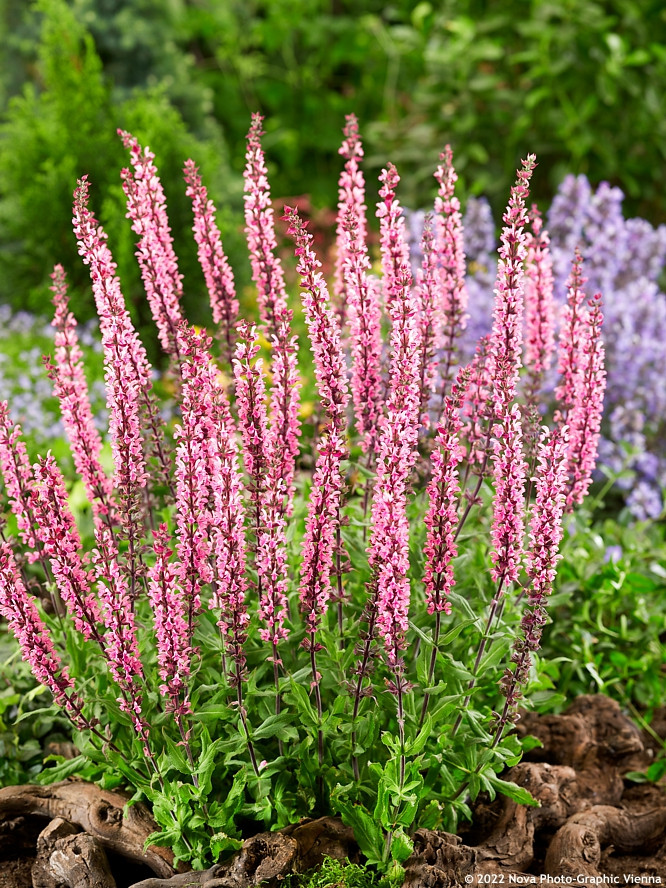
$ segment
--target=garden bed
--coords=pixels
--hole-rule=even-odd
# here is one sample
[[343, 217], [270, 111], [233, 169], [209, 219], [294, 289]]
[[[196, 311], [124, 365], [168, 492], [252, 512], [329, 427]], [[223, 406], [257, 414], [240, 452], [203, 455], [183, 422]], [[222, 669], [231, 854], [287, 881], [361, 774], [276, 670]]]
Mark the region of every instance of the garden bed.
[[[666, 877], [666, 797], [662, 785], [639, 784], [624, 777], [627, 773], [644, 772], [655, 758], [655, 741], [649, 734], [640, 732], [613, 701], [601, 695], [579, 697], [562, 716], [524, 714], [518, 725], [518, 734], [535, 736], [540, 742], [509, 774], [510, 779], [529, 790], [541, 803], [539, 807], [522, 806], [507, 798], [478, 799], [474, 821], [457, 836], [417, 829], [414, 854], [406, 863], [405, 886], [412, 888], [484, 884], [496, 876], [501, 883], [527, 884], [543, 874], [585, 883], [654, 884]], [[360, 860], [351, 831], [332, 817], [307, 821], [278, 832], [250, 837], [235, 857], [204, 872], [173, 876], [169, 851], [153, 848], [144, 854], [143, 843], [154, 827], [145, 809], [134, 805], [124, 819], [121, 814], [122, 796], [69, 780], [49, 787], [11, 787], [0, 790], [0, 888], [105, 888], [203, 886], [210, 888], [248, 888], [255, 885], [277, 886], [289, 874], [309, 871], [325, 857]], [[666, 739], [666, 710], [653, 719], [653, 729]]]

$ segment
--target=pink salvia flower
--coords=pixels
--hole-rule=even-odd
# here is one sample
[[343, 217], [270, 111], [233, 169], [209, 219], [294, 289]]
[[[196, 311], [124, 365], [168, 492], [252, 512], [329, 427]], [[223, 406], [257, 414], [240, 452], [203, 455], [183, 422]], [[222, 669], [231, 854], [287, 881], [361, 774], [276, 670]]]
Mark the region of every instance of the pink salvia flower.
[[434, 236], [431, 219], [427, 217], [425, 222], [422, 239], [421, 248], [423, 257], [421, 267], [417, 272], [417, 282], [416, 291], [419, 302], [420, 332], [421, 347], [420, 352], [420, 402], [421, 422], [425, 428], [429, 427], [430, 421], [428, 406], [431, 394], [435, 387], [435, 377], [438, 365], [438, 361], [435, 356], [437, 285], [436, 259], [434, 245]]
[[490, 350], [490, 368], [495, 392], [496, 416], [501, 416], [515, 397], [519, 371], [522, 364], [522, 328], [524, 289], [523, 265], [527, 255], [527, 244], [528, 236], [525, 230], [528, 222], [526, 203], [529, 192], [529, 183], [536, 164], [534, 155], [530, 155], [522, 163], [522, 169], [518, 171], [516, 184], [512, 188], [509, 203], [504, 215], [495, 292], [495, 305]]
[[371, 265], [366, 243], [359, 233], [359, 225], [356, 217], [350, 210], [344, 222], [344, 229], [348, 239], [346, 247], [345, 268], [346, 294], [348, 301], [352, 367], [351, 386], [357, 427], [363, 452], [373, 454], [382, 413], [381, 341], [381, 310], [377, 282], [368, 276]]
[[488, 425], [491, 421], [493, 408], [492, 397], [492, 382], [488, 368], [488, 357], [490, 346], [490, 336], [488, 335], [478, 341], [473, 360], [468, 366], [470, 375], [463, 406], [465, 421], [462, 432], [468, 446], [468, 458], [470, 465], [482, 466], [485, 462], [486, 450], [490, 442], [488, 434]]
[[97, 585], [105, 629], [102, 649], [112, 677], [122, 693], [117, 699], [120, 709], [129, 715], [136, 733], [144, 743], [144, 750], [149, 749], [149, 728], [142, 714], [142, 696], [141, 687], [144, 677], [136, 635], [136, 625], [132, 607], [133, 596], [130, 592], [125, 574], [119, 562], [117, 550], [109, 528], [102, 524], [96, 531], [96, 547], [92, 553], [92, 560], [96, 576], [99, 581]]
[[381, 173], [379, 179], [381, 186], [379, 193], [381, 200], [377, 204], [376, 216], [380, 221], [380, 240], [383, 277], [383, 290], [386, 307], [390, 314], [393, 300], [403, 300], [405, 291], [411, 287], [412, 279], [408, 244], [406, 237], [404, 216], [395, 192], [400, 178], [394, 165], [390, 163]]
[[460, 491], [458, 466], [466, 454], [460, 442], [462, 423], [459, 413], [470, 375], [470, 370], [463, 370], [451, 391], [451, 395], [445, 398], [444, 408], [431, 458], [432, 476], [427, 489], [429, 505], [424, 521], [428, 531], [424, 551], [425, 557], [424, 584], [428, 614], [439, 612], [450, 613], [450, 604], [447, 597], [454, 584], [454, 576], [452, 562], [458, 552], [455, 535], [458, 523], [458, 502]]
[[139, 264], [146, 294], [158, 332], [161, 345], [168, 354], [179, 356], [176, 333], [182, 318], [181, 304], [182, 294], [182, 276], [179, 272], [167, 215], [165, 196], [154, 160], [155, 156], [147, 146], [144, 150], [130, 133], [118, 130], [124, 146], [130, 153], [130, 159], [134, 172], [127, 169], [121, 170], [121, 177], [127, 200], [127, 217], [132, 221], [132, 229], [139, 237], [136, 254]]
[[75, 692], [74, 686], [55, 649], [46, 627], [39, 614], [33, 598], [29, 595], [21, 578], [9, 543], [3, 541], [0, 545], [0, 614], [6, 619], [20, 646], [23, 660], [28, 662], [35, 678], [49, 690], [56, 704], [66, 712], [75, 726], [80, 730], [90, 729], [91, 725], [82, 715], [83, 702]]
[[163, 683], [160, 687], [160, 693], [169, 699], [169, 709], [182, 716], [191, 712], [188, 696], [188, 680], [191, 670], [192, 649], [187, 619], [187, 606], [182, 590], [178, 583], [179, 565], [170, 562], [172, 551], [169, 546], [169, 536], [167, 524], [161, 524], [154, 533], [154, 551], [157, 559], [149, 572], [148, 594], [154, 617], [159, 673]]
[[491, 534], [493, 543], [491, 577], [499, 585], [498, 597], [503, 588], [517, 580], [522, 558], [524, 529], [523, 516], [525, 505], [525, 489], [527, 468], [522, 449], [522, 427], [520, 407], [515, 403], [494, 428], [495, 439], [492, 458], [495, 493], [493, 503], [493, 516]]
[[579, 374], [583, 350], [581, 344], [585, 329], [587, 310], [584, 304], [586, 296], [583, 288], [586, 280], [582, 275], [583, 257], [577, 247], [570, 275], [567, 281], [567, 301], [562, 311], [560, 332], [558, 346], [558, 371], [561, 376], [560, 382], [555, 390], [555, 394], [561, 405], [564, 413], [573, 406], [576, 398], [576, 381]]
[[90, 580], [80, 555], [82, 544], [73, 515], [69, 509], [63, 476], [53, 457], [50, 453], [46, 458], [41, 458], [34, 467], [35, 491], [32, 504], [36, 521], [36, 533], [49, 559], [54, 578], [61, 596], [73, 618], [75, 628], [88, 639], [93, 638], [99, 642], [100, 638], [97, 625], [101, 620], [96, 600], [90, 588]]
[[268, 433], [268, 420], [265, 397], [265, 384], [263, 370], [263, 362], [257, 358], [260, 349], [256, 340], [256, 329], [244, 323], [238, 328], [238, 340], [233, 368], [236, 381], [236, 400], [238, 419], [243, 441], [243, 458], [245, 471], [249, 478], [249, 491], [254, 517], [255, 546], [260, 527], [264, 496], [267, 486], [267, 472], [270, 459]]
[[[344, 329], [347, 308], [350, 301], [346, 276], [346, 268], [350, 260], [349, 246], [365, 246], [367, 237], [367, 228], [365, 198], [365, 181], [360, 165], [364, 155], [356, 117], [351, 114], [346, 116], [346, 124], [343, 131], [344, 139], [338, 153], [345, 159], [344, 168], [339, 178], [335, 268], [333, 288], [333, 300], [341, 329]], [[354, 227], [356, 241], [350, 241], [349, 234], [350, 223]]]
[[74, 229], [78, 242], [79, 253], [90, 268], [104, 351], [107, 400], [110, 416], [109, 426], [115, 470], [114, 482], [124, 497], [131, 497], [134, 490], [145, 486], [147, 477], [141, 430], [141, 405], [145, 402], [151, 387], [151, 369], [125, 306], [118, 279], [115, 274], [116, 266], [106, 242], [106, 234], [96, 221], [88, 208], [88, 183], [85, 177], [79, 181], [75, 192], [74, 215]]
[[286, 218], [289, 223], [289, 232], [294, 238], [299, 259], [297, 270], [301, 277], [303, 290], [302, 300], [314, 358], [316, 383], [327, 423], [320, 443], [307, 518], [301, 569], [300, 599], [310, 637], [306, 643], [316, 650], [315, 635], [321, 618], [327, 608], [331, 592], [330, 578], [344, 484], [341, 464], [348, 452], [344, 438], [349, 392], [345, 358], [341, 343], [339, 323], [330, 306], [327, 285], [319, 269], [321, 265], [312, 248], [312, 236], [308, 234], [296, 210], [286, 207]]
[[290, 326], [292, 313], [288, 307], [282, 266], [279, 258], [275, 254], [277, 246], [267, 172], [261, 141], [263, 117], [255, 113], [252, 117], [252, 124], [248, 135], [245, 173], [245, 230], [250, 256], [253, 280], [257, 286], [258, 304], [261, 319], [267, 330], [267, 337], [273, 347], [271, 369], [273, 380], [271, 392], [271, 445], [281, 454], [280, 473], [284, 481], [286, 513], [290, 513], [293, 496], [294, 463], [298, 452], [300, 379], [296, 359], [296, 337], [291, 334]]
[[570, 437], [567, 466], [569, 477], [566, 506], [568, 511], [582, 502], [588, 491], [596, 462], [606, 382], [605, 351], [601, 337], [603, 317], [601, 310], [601, 294], [597, 294], [589, 300], [589, 310], [584, 317], [581, 348], [580, 369], [575, 380], [575, 391], [573, 404], [567, 416]]
[[276, 470], [277, 462], [273, 459], [268, 470], [266, 495], [264, 499], [260, 527], [257, 540], [257, 550], [256, 565], [261, 584], [262, 593], [259, 602], [258, 615], [261, 622], [260, 637], [264, 641], [272, 644], [275, 652], [279, 642], [289, 636], [284, 623], [289, 614], [287, 594], [289, 588], [287, 554], [286, 523], [282, 507], [284, 495], [283, 482]]
[[249, 619], [245, 602], [247, 583], [245, 575], [246, 561], [246, 548], [244, 531], [245, 517], [242, 500], [241, 481], [234, 427], [226, 394], [220, 383], [217, 370], [207, 350], [211, 340], [206, 335], [188, 331], [187, 360], [184, 365], [184, 373], [193, 394], [197, 393], [198, 409], [195, 414], [198, 425], [197, 438], [206, 443], [206, 468], [201, 480], [207, 486], [209, 498], [208, 513], [200, 519], [208, 528], [213, 566], [213, 594], [210, 601], [210, 608], [220, 610], [218, 625], [234, 662], [234, 670], [229, 677], [233, 683], [242, 680], [245, 670], [245, 656], [243, 648]]
[[528, 605], [521, 620], [522, 638], [516, 639], [512, 660], [516, 665], [514, 671], [507, 669], [500, 686], [507, 700], [505, 714], [515, 706], [521, 695], [520, 686], [527, 682], [531, 661], [531, 653], [539, 649], [542, 631], [546, 621], [546, 604], [553, 587], [557, 563], [561, 557], [557, 552], [562, 538], [562, 521], [566, 499], [565, 492], [567, 481], [567, 428], [552, 433], [544, 427], [538, 450], [538, 466], [535, 480], [536, 498], [530, 522], [530, 545], [526, 560], [526, 571], [530, 581], [528, 589]]
[[56, 396], [59, 400], [64, 427], [69, 440], [76, 469], [83, 481], [93, 509], [93, 515], [96, 522], [103, 520], [109, 523], [115, 509], [112, 480], [108, 478], [100, 463], [101, 439], [94, 422], [83, 365], [82, 355], [76, 331], [77, 322], [68, 308], [67, 288], [64, 269], [57, 264], [51, 277], [55, 313], [52, 325], [55, 329], [55, 365], [47, 358], [45, 362]]
[[203, 411], [204, 398], [209, 394], [206, 381], [202, 380], [196, 357], [211, 344], [207, 337], [199, 336], [183, 323], [183, 329], [178, 332], [178, 350], [182, 360], [181, 367], [182, 383], [181, 423], [176, 425], [174, 436], [178, 443], [175, 460], [177, 545], [178, 561], [177, 573], [187, 606], [189, 631], [191, 635], [194, 618], [201, 608], [200, 594], [201, 586], [213, 580], [210, 564], [211, 544], [208, 530], [210, 522], [209, 503], [212, 491], [207, 473], [210, 444]]
[[553, 266], [549, 245], [549, 237], [537, 207], [533, 205], [531, 215], [532, 233], [528, 240], [528, 251], [525, 267], [525, 363], [538, 386], [538, 381], [551, 366], [554, 350]]
[[39, 558], [38, 548], [40, 544], [35, 533], [36, 522], [32, 506], [34, 479], [25, 443], [21, 439], [21, 425], [13, 425], [10, 419], [7, 402], [3, 400], [0, 404], [0, 464], [12, 511], [16, 517], [20, 536], [25, 545], [31, 550], [28, 554], [28, 560], [32, 563]]
[[245, 184], [245, 231], [249, 249], [253, 280], [257, 286], [260, 317], [271, 335], [277, 334], [278, 324], [288, 311], [283, 269], [280, 259], [274, 254], [277, 247], [267, 170], [261, 143], [263, 117], [255, 112], [247, 139], [246, 167], [244, 172]]
[[234, 327], [239, 312], [239, 305], [236, 295], [233, 272], [224, 251], [219, 229], [216, 224], [216, 211], [213, 201], [208, 199], [207, 189], [203, 184], [197, 167], [192, 160], [187, 160], [184, 171], [187, 185], [186, 195], [191, 198], [194, 217], [193, 231], [198, 248], [198, 258], [203, 271], [209, 297], [214, 322], [219, 325], [226, 361], [232, 365], [235, 338]]
[[[392, 322], [388, 404], [387, 413], [382, 422], [377, 448], [377, 468], [372, 507], [370, 544], [368, 550], [370, 565], [375, 569], [377, 610], [377, 631], [383, 639], [389, 667], [397, 676], [402, 670], [400, 651], [404, 649], [410, 599], [409, 566], [409, 526], [406, 513], [406, 503], [409, 478], [416, 459], [420, 411], [420, 336], [417, 299], [410, 291], [408, 270], [404, 263], [393, 267], [395, 278], [389, 289], [393, 291], [393, 298], [388, 302]], [[383, 174], [387, 190], [395, 181], [390, 168], [388, 174]], [[387, 206], [387, 216], [392, 211]]]
[[455, 343], [466, 327], [468, 296], [465, 282], [466, 268], [463, 235], [463, 226], [459, 200], [455, 195], [455, 187], [458, 177], [453, 165], [451, 148], [448, 144], [440, 157], [441, 162], [434, 175], [439, 187], [434, 207], [437, 221], [436, 252], [440, 271], [441, 293], [440, 315], [441, 319], [441, 331], [440, 342], [443, 353], [442, 368], [442, 391], [445, 392], [451, 380], [451, 372], [455, 362]]

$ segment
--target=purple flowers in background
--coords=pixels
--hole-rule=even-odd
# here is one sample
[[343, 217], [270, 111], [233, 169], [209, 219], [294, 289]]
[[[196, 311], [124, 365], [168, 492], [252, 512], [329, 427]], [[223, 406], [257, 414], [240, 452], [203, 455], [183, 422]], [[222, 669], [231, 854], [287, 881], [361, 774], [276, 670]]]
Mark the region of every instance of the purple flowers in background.
[[[626, 493], [626, 504], [637, 519], [656, 518], [663, 509], [662, 489], [666, 486], [666, 375], [663, 371], [664, 344], [666, 340], [666, 297], [659, 280], [666, 264], [666, 225], [654, 227], [644, 219], [625, 219], [622, 211], [623, 193], [604, 182], [595, 191], [585, 176], [569, 176], [561, 184], [545, 220], [552, 251], [556, 321], [558, 328], [574, 251], [579, 246], [583, 259], [584, 292], [587, 298], [601, 291], [604, 303], [604, 341], [608, 374], [599, 463], [616, 472], [627, 469], [617, 483]], [[490, 331], [497, 261], [495, 225], [487, 199], [471, 197], [466, 204], [464, 223], [469, 309], [467, 328], [460, 340], [461, 364], [472, 360], [477, 339]], [[417, 211], [408, 217], [413, 262], [418, 262], [418, 246], [424, 215]], [[555, 379], [546, 377], [546, 386], [551, 389]]]

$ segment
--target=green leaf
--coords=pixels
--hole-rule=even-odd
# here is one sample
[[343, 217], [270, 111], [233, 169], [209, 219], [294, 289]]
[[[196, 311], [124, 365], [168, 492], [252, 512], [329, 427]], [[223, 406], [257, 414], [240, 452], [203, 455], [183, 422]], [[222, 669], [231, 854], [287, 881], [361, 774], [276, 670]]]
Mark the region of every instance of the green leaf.
[[487, 773], [485, 776], [488, 781], [499, 792], [517, 802], [521, 804], [539, 807], [540, 803], [528, 790], [510, 781], [506, 781], [491, 773]]
[[298, 740], [298, 733], [293, 724], [294, 720], [293, 714], [289, 712], [284, 712], [269, 716], [260, 726], [252, 731], [252, 737], [255, 741], [279, 735], [283, 739]]
[[384, 842], [381, 830], [375, 820], [363, 806], [343, 801], [338, 796], [335, 801], [344, 823], [352, 829], [358, 845], [370, 864], [377, 865], [382, 863]]
[[74, 774], [79, 773], [90, 762], [86, 756], [81, 755], [69, 760], [64, 760], [59, 764], [52, 768], [46, 768], [37, 775], [36, 782], [41, 785], [49, 785], [55, 782], [66, 779]]
[[414, 849], [413, 841], [407, 835], [401, 827], [393, 833], [391, 843], [391, 856], [393, 860], [403, 863], [412, 853]]

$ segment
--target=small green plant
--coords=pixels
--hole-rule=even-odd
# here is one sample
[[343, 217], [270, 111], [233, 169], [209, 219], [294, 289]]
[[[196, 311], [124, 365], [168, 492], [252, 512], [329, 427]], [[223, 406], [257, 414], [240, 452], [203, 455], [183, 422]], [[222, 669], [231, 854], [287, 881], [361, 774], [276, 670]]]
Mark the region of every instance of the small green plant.
[[393, 888], [388, 879], [379, 877], [376, 873], [363, 866], [344, 861], [326, 857], [319, 868], [306, 874], [289, 876], [284, 883], [287, 888]]

